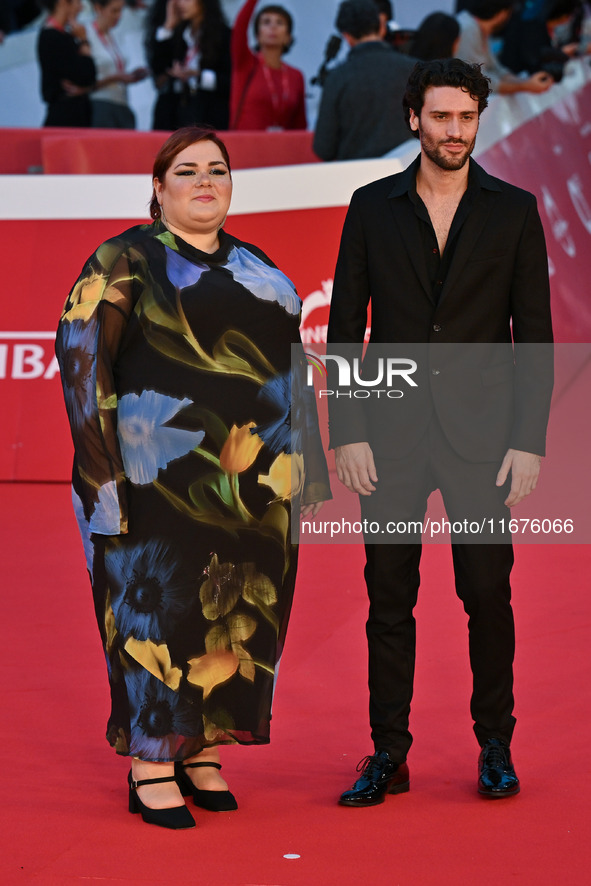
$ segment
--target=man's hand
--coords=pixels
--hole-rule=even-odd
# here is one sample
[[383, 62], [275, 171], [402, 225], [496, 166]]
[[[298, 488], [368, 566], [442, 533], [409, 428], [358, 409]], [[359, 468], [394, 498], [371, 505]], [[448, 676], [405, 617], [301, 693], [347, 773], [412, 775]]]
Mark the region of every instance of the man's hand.
[[378, 481], [372, 450], [367, 442], [358, 442], [335, 447], [335, 460], [338, 479], [351, 491], [363, 495], [370, 495], [376, 488], [373, 484]]
[[496, 480], [496, 486], [502, 486], [507, 479], [510, 470], [511, 472], [511, 490], [504, 504], [508, 507], [512, 507], [520, 502], [533, 491], [536, 487], [541, 465], [541, 457], [535, 454], [517, 450], [509, 449], [504, 458]]

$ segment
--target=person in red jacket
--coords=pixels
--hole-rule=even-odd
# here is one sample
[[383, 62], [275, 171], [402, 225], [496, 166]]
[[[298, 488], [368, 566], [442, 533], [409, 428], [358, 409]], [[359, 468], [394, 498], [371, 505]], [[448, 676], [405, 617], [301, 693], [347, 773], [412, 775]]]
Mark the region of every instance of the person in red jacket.
[[307, 129], [304, 94], [304, 79], [301, 71], [283, 63], [282, 57], [292, 45], [293, 18], [283, 6], [267, 5], [258, 12], [254, 20], [254, 31], [257, 42], [256, 53], [249, 48], [247, 34], [249, 25], [257, 0], [246, 0], [235, 21], [232, 36], [231, 128], [241, 130], [281, 130]]

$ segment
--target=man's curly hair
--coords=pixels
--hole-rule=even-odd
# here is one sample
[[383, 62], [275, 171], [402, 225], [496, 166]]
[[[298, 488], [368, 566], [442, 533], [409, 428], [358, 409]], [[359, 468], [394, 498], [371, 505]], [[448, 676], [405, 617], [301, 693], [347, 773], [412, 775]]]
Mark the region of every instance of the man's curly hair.
[[[429, 87], [448, 86], [462, 89], [478, 102], [478, 115], [480, 116], [488, 104], [488, 98], [491, 92], [490, 79], [481, 73], [481, 64], [472, 64], [456, 58], [417, 62], [410, 75], [402, 102], [406, 123], [410, 130], [410, 114], [412, 110], [419, 118], [424, 102], [425, 92]], [[414, 136], [418, 138], [419, 132], [412, 130]]]

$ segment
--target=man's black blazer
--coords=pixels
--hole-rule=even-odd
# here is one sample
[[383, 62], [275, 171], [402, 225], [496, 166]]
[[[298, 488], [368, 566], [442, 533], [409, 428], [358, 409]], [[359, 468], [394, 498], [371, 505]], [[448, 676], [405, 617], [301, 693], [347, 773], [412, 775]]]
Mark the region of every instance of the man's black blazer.
[[[410, 452], [424, 433], [434, 409], [450, 443], [461, 456], [473, 462], [501, 460], [508, 447], [543, 455], [553, 379], [551, 347], [552, 335], [547, 254], [542, 226], [533, 195], [487, 174], [473, 159], [470, 172], [480, 186], [459, 235], [438, 304], [432, 297], [418, 221], [407, 191], [420, 162], [419, 158], [403, 172], [372, 183], [354, 192], [345, 221], [334, 279], [328, 334], [330, 346], [363, 342], [371, 302], [371, 347], [398, 342], [403, 348], [381, 349], [379, 353], [419, 354], [418, 389], [399, 400], [351, 400], [329, 396], [330, 447], [367, 440], [378, 457], [397, 458]], [[414, 343], [437, 345], [430, 348], [409, 348]]]

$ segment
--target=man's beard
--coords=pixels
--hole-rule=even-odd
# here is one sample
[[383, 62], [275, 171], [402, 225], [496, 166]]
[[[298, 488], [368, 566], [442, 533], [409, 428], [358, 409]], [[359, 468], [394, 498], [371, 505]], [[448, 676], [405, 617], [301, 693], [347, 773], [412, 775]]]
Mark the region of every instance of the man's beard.
[[[422, 149], [428, 158], [441, 169], [448, 170], [460, 170], [466, 163], [475, 146], [475, 137], [470, 143], [460, 139], [446, 139], [445, 141], [430, 139], [425, 133], [420, 133], [420, 140]], [[456, 155], [445, 155], [441, 147], [442, 144], [462, 144], [467, 149], [464, 153]]]

